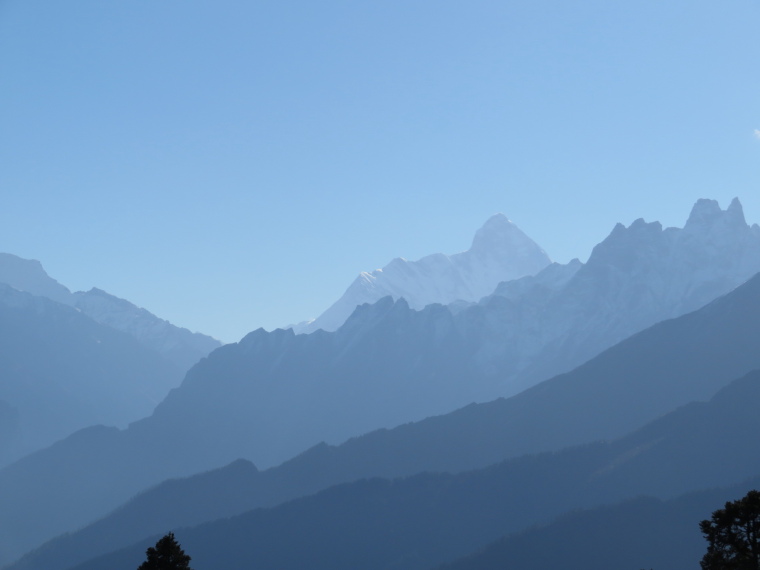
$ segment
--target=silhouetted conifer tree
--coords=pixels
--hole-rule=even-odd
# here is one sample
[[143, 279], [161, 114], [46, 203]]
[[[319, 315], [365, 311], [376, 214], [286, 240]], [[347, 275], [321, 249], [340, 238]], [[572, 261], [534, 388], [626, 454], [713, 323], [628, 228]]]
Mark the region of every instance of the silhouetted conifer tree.
[[155, 547], [148, 548], [146, 552], [147, 559], [143, 564], [139, 566], [138, 570], [192, 570], [189, 565], [191, 557], [186, 555], [175, 538], [173, 533], [169, 532], [156, 543]]
[[724, 509], [715, 510], [710, 520], [703, 520], [700, 524], [700, 528], [709, 544], [707, 552], [700, 563], [702, 570], [760, 570], [760, 492], [752, 490], [743, 498], [733, 502], [727, 502]]

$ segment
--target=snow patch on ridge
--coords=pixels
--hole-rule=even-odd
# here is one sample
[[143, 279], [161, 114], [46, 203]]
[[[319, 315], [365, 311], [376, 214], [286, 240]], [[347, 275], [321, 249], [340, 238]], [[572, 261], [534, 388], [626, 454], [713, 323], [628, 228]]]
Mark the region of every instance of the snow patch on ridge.
[[546, 253], [503, 214], [495, 214], [476, 233], [469, 250], [448, 256], [440, 253], [432, 254], [415, 261], [396, 258], [383, 268], [368, 272], [362, 272], [339, 300], [316, 319], [293, 326], [295, 333], [309, 333], [319, 329], [330, 331], [337, 330], [353, 312], [356, 307], [365, 303], [373, 303], [389, 295], [395, 300], [403, 297], [412, 309], [420, 309], [432, 303], [448, 304], [457, 301], [475, 302], [492, 293], [499, 283], [538, 273], [552, 262]]

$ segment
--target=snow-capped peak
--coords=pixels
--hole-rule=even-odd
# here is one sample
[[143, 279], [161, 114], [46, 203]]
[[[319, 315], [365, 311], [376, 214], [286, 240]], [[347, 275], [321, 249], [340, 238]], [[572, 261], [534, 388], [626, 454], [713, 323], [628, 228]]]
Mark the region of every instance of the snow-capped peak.
[[502, 213], [497, 213], [490, 217], [476, 233], [473, 239], [470, 250], [491, 246], [503, 241], [515, 232], [521, 233], [517, 226]]
[[503, 214], [496, 214], [488, 219], [476, 233], [470, 250], [448, 256], [440, 253], [432, 254], [415, 261], [409, 261], [400, 257], [394, 259], [383, 268], [368, 272], [362, 272], [339, 300], [314, 321], [293, 328], [298, 333], [307, 333], [319, 329], [333, 331], [340, 327], [358, 306], [365, 303], [372, 303], [387, 296], [397, 299], [404, 298], [412, 309], [420, 309], [432, 303], [447, 304], [457, 300], [476, 301], [492, 293], [500, 282], [535, 274], [551, 263], [546, 253]]
[[471, 246], [468, 252], [474, 255], [486, 255], [502, 257], [530, 257], [536, 255], [539, 251], [548, 259], [545, 253], [538, 247], [536, 243], [525, 234], [510, 220], [504, 214], [498, 213], [489, 218], [481, 228], [476, 232]]

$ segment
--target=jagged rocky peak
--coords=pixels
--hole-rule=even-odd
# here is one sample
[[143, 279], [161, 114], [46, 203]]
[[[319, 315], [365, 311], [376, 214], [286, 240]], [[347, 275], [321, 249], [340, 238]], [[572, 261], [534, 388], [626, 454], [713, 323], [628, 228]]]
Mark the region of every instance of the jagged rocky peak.
[[587, 262], [585, 271], [594, 271], [600, 267], [628, 265], [635, 259], [653, 253], [661, 247], [665, 233], [660, 222], [646, 222], [643, 218], [639, 218], [627, 227], [618, 222], [607, 237], [594, 247]]
[[536, 274], [550, 264], [551, 260], [544, 250], [523, 232], [502, 213], [490, 217], [476, 233], [469, 250], [451, 255], [437, 253], [426, 256], [416, 261], [410, 261], [400, 257], [394, 259], [383, 268], [368, 272], [362, 272], [348, 288], [341, 298], [316, 319], [293, 327], [297, 333], [309, 333], [319, 329], [330, 331], [337, 330], [354, 311], [356, 307], [366, 303], [373, 303], [388, 295], [394, 300], [403, 298], [412, 309], [419, 310], [430, 304], [448, 304], [456, 301], [475, 302], [492, 293], [500, 282]]
[[686, 224], [687, 226], [691, 225], [708, 223], [718, 218], [723, 213], [717, 201], [710, 199], [699, 199], [693, 206]]
[[700, 199], [696, 201], [683, 228], [668, 228], [664, 230], [660, 222], [648, 222], [640, 218], [627, 227], [620, 223], [616, 225], [606, 239], [595, 247], [587, 264], [593, 267], [601, 263], [608, 263], [634, 255], [639, 258], [646, 256], [659, 256], [664, 260], [672, 258], [683, 258], [687, 253], [680, 250], [687, 247], [701, 249], [709, 243], [712, 250], [718, 247], [744, 247], [743, 235], [752, 233], [745, 220], [742, 206], [738, 198], [734, 198], [726, 210], [722, 210], [717, 200], [707, 199]]
[[738, 198], [739, 197], [734, 197], [726, 211], [729, 218], [735, 220], [739, 223], [746, 225], [746, 220], [744, 215], [743, 208]]
[[747, 227], [742, 205], [736, 196], [725, 211], [720, 208], [719, 204], [716, 200], [708, 199], [699, 199], [694, 205], [683, 229], [699, 229], [713, 226], [719, 223], [731, 226], [740, 227]]
[[270, 332], [261, 327], [244, 336], [238, 343], [241, 346], [245, 347], [246, 351], [271, 356], [276, 354], [280, 354], [289, 347], [295, 335], [292, 329], [276, 329]]

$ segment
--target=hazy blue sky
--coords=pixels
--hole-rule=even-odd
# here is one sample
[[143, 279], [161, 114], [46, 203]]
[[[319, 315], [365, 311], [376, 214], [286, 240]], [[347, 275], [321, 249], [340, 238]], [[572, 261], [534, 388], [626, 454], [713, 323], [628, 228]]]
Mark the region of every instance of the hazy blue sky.
[[317, 315], [341, 294], [359, 271], [376, 269], [398, 255], [411, 259], [433, 252], [452, 253], [466, 249], [476, 229], [494, 212], [503, 212], [559, 261], [585, 257], [618, 221], [628, 224], [638, 217], [681, 226], [696, 198], [713, 197], [724, 207], [739, 195], [749, 221], [760, 221], [760, 15], [760, 0], [595, 0], [454, 1], [56, 0], [0, 0], [0, 251], [40, 260], [51, 275], [72, 289], [104, 288], [176, 323], [230, 341], [259, 326], [270, 328]]

